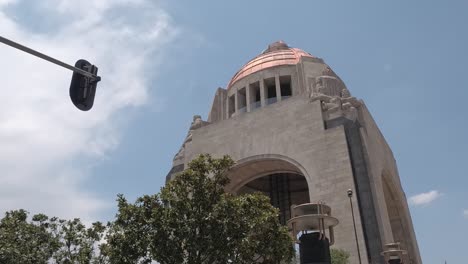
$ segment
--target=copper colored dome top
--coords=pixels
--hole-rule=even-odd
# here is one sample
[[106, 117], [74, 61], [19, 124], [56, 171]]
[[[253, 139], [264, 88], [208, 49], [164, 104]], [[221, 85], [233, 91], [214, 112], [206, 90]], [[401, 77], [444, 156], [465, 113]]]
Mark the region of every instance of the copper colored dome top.
[[236, 73], [228, 84], [227, 89], [229, 89], [234, 83], [243, 78], [253, 73], [260, 71], [264, 69], [270, 68], [282, 65], [293, 65], [297, 64], [302, 56], [306, 57], [310, 57], [315, 58], [312, 55], [300, 49], [294, 48], [289, 47], [285, 42], [281, 41], [277, 41], [269, 45], [268, 48], [259, 55], [247, 63]]

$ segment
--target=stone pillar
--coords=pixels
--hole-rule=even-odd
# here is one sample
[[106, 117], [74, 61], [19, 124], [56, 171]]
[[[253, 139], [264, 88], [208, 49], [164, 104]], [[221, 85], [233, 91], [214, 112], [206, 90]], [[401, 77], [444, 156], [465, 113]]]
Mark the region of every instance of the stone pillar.
[[250, 85], [251, 84], [247, 83], [246, 88], [246, 111], [249, 112], [250, 112], [251, 97], [250, 90]]
[[275, 77], [275, 84], [276, 90], [277, 102], [280, 102], [281, 100], [281, 90], [280, 83], [279, 74], [276, 74]]
[[238, 112], [239, 107], [238, 106], [239, 102], [238, 101], [238, 91], [236, 88], [235, 95], [235, 104], [234, 113], [237, 114]]
[[266, 103], [265, 100], [265, 93], [264, 80], [262, 79], [260, 79], [260, 91], [261, 103], [261, 107], [264, 107]]
[[226, 119], [229, 119], [230, 118], [229, 113], [229, 100], [230, 102], [228, 91], [226, 94], [226, 112], [225, 110], [226, 115]]

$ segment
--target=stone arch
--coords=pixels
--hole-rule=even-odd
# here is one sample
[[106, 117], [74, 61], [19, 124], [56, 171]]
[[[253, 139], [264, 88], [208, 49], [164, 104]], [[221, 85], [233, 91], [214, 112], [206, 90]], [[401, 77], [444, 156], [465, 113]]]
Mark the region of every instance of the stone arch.
[[290, 219], [291, 215], [290, 209], [293, 204], [301, 204], [310, 202], [308, 177], [304, 168], [294, 160], [284, 156], [268, 154], [270, 155], [261, 155], [249, 157], [238, 161], [236, 165], [231, 169], [228, 175], [232, 182], [227, 186], [227, 190], [237, 194], [259, 192], [264, 194], [269, 197], [272, 205], [279, 209], [279, 221], [284, 224]]
[[252, 156], [238, 160], [228, 173], [228, 176], [231, 181], [226, 188], [227, 191], [235, 193], [248, 182], [272, 173], [295, 173], [304, 176], [309, 186], [310, 186], [310, 178], [305, 169], [302, 165], [293, 159], [289, 158], [289, 157], [277, 154], [264, 154], [262, 155], [258, 155]]
[[402, 249], [407, 250], [408, 253], [409, 263], [417, 263], [417, 252], [415, 252], [415, 245], [413, 244], [413, 240], [411, 236], [412, 229], [408, 221], [410, 217], [407, 209], [405, 196], [403, 192], [392, 176], [390, 172], [384, 170], [382, 174], [382, 186], [388, 217], [389, 223], [391, 230], [391, 234], [393, 238], [393, 242], [399, 242]]

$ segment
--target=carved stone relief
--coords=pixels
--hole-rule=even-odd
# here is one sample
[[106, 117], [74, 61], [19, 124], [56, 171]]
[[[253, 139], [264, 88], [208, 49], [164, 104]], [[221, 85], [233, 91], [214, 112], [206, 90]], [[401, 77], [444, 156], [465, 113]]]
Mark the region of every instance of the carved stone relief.
[[310, 87], [309, 94], [313, 93], [317, 93], [332, 96], [341, 96], [342, 89], [346, 89], [346, 87], [342, 81], [336, 76], [331, 72], [324, 70], [323, 75], [313, 78], [309, 78], [309, 83]]
[[311, 102], [315, 101], [320, 100], [322, 108], [322, 111], [326, 114], [324, 118], [329, 119], [335, 118], [339, 116], [343, 116], [351, 120], [355, 121], [358, 116], [357, 108], [362, 104], [359, 100], [351, 96], [350, 92], [345, 88], [340, 91], [340, 96], [332, 96], [321, 93], [317, 92], [311, 94], [310, 99]]
[[200, 115], [194, 115], [193, 120], [190, 127], [187, 135], [181, 147], [177, 153], [174, 158], [174, 160], [182, 159], [185, 155], [185, 147], [187, 143], [192, 141], [192, 135], [193, 131], [197, 129], [206, 125], [210, 124], [209, 122], [203, 121]]

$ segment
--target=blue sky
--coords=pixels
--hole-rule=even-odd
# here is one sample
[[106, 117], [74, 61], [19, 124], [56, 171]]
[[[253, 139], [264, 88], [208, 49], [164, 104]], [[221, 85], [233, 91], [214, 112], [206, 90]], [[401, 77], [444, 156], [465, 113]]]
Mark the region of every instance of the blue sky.
[[193, 115], [200, 114], [206, 118], [216, 88], [225, 86], [239, 67], [262, 51], [268, 44], [279, 39], [324, 59], [344, 81], [353, 95], [364, 100], [394, 152], [403, 186], [408, 197], [420, 249], [424, 263], [465, 263], [468, 240], [468, 176], [463, 167], [468, 160], [467, 85], [463, 78], [467, 75], [468, 48], [468, 2], [464, 1], [223, 1], [196, 1], [104, 0], [81, 4], [66, 0], [23, 1], [19, 0], [0, 0], [0, 35], [14, 39], [71, 63], [83, 56], [97, 65], [104, 80], [100, 83], [94, 110], [79, 114], [68, 101], [68, 84], [71, 73], [0, 45], [0, 71], [5, 78], [0, 90], [8, 99], [0, 107], [0, 166], [4, 172], [0, 179], [0, 210], [22, 207], [33, 212], [43, 211], [68, 217], [77, 216], [92, 220], [108, 220], [115, 214], [115, 194], [122, 193], [132, 199], [143, 194], [158, 192], [171, 165], [172, 158], [182, 143]]

